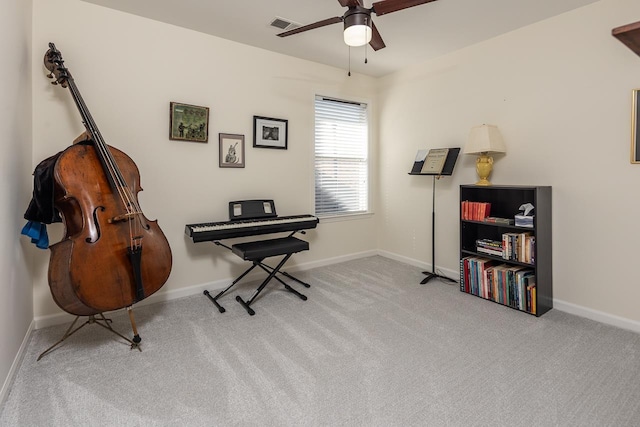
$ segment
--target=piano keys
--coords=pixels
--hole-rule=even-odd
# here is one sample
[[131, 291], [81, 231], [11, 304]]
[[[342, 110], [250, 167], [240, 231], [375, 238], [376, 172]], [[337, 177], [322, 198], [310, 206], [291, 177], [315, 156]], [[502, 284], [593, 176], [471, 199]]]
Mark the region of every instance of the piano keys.
[[206, 241], [212, 241], [240, 237], [283, 232], [297, 231], [316, 228], [319, 222], [318, 218], [312, 215], [295, 215], [293, 216], [281, 216], [265, 218], [260, 218], [193, 224], [188, 224], [185, 228], [185, 234], [192, 239], [194, 243]]

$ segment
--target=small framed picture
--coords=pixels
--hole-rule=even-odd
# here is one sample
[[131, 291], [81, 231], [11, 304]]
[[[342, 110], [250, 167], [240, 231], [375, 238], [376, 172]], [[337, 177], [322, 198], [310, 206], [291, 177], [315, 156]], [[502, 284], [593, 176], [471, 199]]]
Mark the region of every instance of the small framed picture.
[[254, 134], [253, 147], [283, 149], [287, 149], [288, 127], [288, 120], [264, 117], [258, 116], [254, 116]]
[[640, 163], [640, 135], [638, 127], [640, 126], [640, 89], [634, 89], [632, 92], [632, 111], [631, 152], [631, 163]]
[[174, 102], [170, 102], [170, 140], [176, 140], [207, 143], [208, 141], [209, 107], [204, 107], [191, 105]]
[[245, 158], [244, 135], [220, 133], [219, 136], [219, 167], [224, 168], [245, 168]]

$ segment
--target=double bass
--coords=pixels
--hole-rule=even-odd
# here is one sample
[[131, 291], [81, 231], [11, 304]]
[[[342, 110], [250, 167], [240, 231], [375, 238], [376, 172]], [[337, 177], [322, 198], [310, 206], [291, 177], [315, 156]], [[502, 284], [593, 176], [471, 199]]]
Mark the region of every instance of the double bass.
[[124, 308], [128, 309], [136, 343], [140, 341], [130, 307], [158, 291], [168, 279], [172, 265], [171, 249], [165, 236], [156, 221], [147, 220], [138, 203], [137, 194], [141, 190], [139, 170], [133, 160], [123, 152], [106, 144], [58, 50], [52, 42], [49, 47], [44, 57], [44, 64], [54, 85], [69, 89], [85, 126], [85, 141], [73, 144], [59, 154], [53, 169], [54, 187], [54, 206], [60, 214], [64, 225], [64, 235], [61, 241], [51, 246], [48, 280], [53, 299], [61, 309], [77, 316], [90, 316]]

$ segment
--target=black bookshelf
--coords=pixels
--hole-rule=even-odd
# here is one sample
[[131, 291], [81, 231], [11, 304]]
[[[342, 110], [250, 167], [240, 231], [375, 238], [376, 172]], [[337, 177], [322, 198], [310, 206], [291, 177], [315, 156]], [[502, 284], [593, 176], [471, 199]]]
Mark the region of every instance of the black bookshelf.
[[[540, 316], [553, 308], [552, 270], [552, 188], [548, 186], [492, 186], [460, 185], [460, 252], [461, 268], [460, 291], [466, 292], [464, 284], [464, 271], [463, 260], [467, 257], [477, 257], [496, 261], [509, 266], [520, 266], [533, 269], [536, 283], [535, 315]], [[503, 233], [523, 233], [528, 232], [535, 237], [535, 260], [534, 264], [513, 260], [507, 260], [500, 256], [489, 255], [477, 251], [476, 244], [477, 239], [488, 239], [501, 242]], [[521, 227], [510, 224], [493, 223], [482, 221], [463, 220], [462, 201], [479, 202], [487, 202], [491, 204], [490, 216], [495, 217], [513, 219], [515, 215], [519, 213], [519, 206], [530, 202], [535, 208], [534, 213], [533, 227]]]

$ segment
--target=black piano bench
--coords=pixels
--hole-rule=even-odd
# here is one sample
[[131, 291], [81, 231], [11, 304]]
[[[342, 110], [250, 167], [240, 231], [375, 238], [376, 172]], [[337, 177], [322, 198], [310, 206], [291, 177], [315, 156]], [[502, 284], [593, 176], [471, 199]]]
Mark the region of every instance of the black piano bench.
[[[287, 273], [280, 270], [283, 266], [294, 253], [305, 251], [309, 249], [309, 243], [291, 236], [287, 237], [234, 244], [231, 248], [232, 252], [244, 260], [252, 262], [252, 265], [226, 288], [213, 298], [206, 289], [204, 293], [218, 308], [221, 313], [225, 313], [225, 309], [216, 301], [221, 297], [230, 289], [257, 266], [261, 268], [269, 275], [258, 287], [249, 300], [245, 301], [239, 296], [236, 296], [236, 300], [243, 306], [250, 315], [254, 315], [255, 311], [250, 307], [253, 302], [271, 280], [275, 278], [278, 281], [288, 290], [303, 300], [307, 300], [307, 297], [291, 287], [276, 275], [280, 274], [293, 280], [308, 288], [311, 286], [301, 281]], [[263, 263], [265, 258], [273, 257], [285, 255], [275, 268]]]

